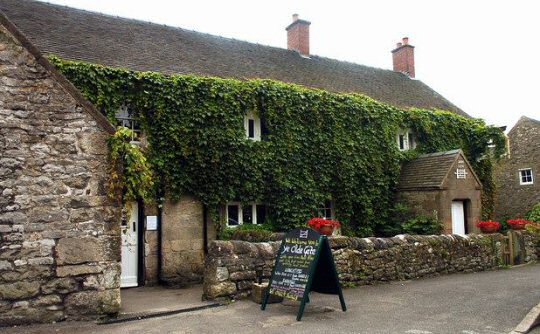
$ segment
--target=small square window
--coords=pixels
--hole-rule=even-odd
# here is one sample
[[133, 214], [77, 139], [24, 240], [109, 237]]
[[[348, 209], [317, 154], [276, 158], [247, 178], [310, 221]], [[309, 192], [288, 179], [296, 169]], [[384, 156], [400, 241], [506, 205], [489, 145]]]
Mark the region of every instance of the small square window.
[[519, 170], [520, 184], [521, 185], [529, 185], [534, 183], [532, 169], [528, 168], [527, 169], [523, 169]]
[[456, 174], [457, 179], [466, 179], [466, 177], [467, 173], [465, 168], [459, 168], [457, 169], [455, 174]]
[[317, 210], [317, 214], [316, 212], [317, 217], [321, 217], [327, 219], [333, 219], [333, 208], [332, 203], [330, 200], [326, 200], [323, 206], [322, 204]]
[[416, 147], [416, 143], [414, 135], [410, 130], [406, 130], [402, 129], [398, 132], [397, 137], [397, 141], [398, 147], [400, 151], [405, 151], [410, 149], [414, 149]]
[[122, 105], [116, 112], [115, 117], [117, 121], [117, 126], [121, 126], [129, 128], [132, 132], [132, 137], [131, 139], [132, 143], [138, 143], [140, 139], [141, 135], [141, 130], [139, 124], [135, 118], [134, 111], [126, 105]]

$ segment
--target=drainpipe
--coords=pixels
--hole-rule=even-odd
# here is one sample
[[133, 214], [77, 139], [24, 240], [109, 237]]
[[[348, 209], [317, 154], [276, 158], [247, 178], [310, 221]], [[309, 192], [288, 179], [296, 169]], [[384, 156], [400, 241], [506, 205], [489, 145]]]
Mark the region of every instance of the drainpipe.
[[162, 226], [163, 204], [164, 200], [162, 198], [162, 193], [160, 190], [160, 193], [158, 201], [158, 214], [157, 221], [158, 225], [157, 246], [158, 266], [157, 271], [158, 269], [158, 284], [162, 284], [163, 280], [162, 279]]
[[208, 255], [208, 209], [206, 204], [203, 204], [203, 248], [205, 256], [207, 253]]

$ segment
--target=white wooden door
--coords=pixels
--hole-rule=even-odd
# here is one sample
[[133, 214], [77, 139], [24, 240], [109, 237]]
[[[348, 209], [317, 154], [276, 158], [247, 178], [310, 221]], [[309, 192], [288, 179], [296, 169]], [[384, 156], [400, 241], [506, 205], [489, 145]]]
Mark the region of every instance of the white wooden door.
[[138, 204], [134, 201], [131, 205], [131, 211], [127, 220], [122, 221], [121, 232], [122, 245], [121, 248], [121, 287], [133, 287], [138, 285], [138, 237], [137, 233], [138, 225]]
[[465, 223], [464, 202], [462, 201], [453, 201], [452, 204], [452, 212], [451, 210], [452, 218], [452, 233], [454, 234], [461, 235], [465, 235]]

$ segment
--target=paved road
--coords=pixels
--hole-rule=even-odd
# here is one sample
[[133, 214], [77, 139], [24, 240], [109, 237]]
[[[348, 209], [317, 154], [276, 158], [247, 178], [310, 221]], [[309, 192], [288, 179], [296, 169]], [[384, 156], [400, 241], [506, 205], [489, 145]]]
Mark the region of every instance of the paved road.
[[391, 333], [418, 334], [443, 333], [479, 334], [509, 333], [540, 300], [540, 264], [511, 269], [471, 274], [458, 274], [420, 280], [368, 286], [345, 290], [348, 312], [341, 312], [337, 296], [313, 294], [311, 304], [307, 307], [302, 323], [294, 320], [298, 308], [294, 305], [270, 304], [265, 312], [259, 310], [259, 306], [249, 301], [240, 301], [227, 306], [198, 312], [112, 325], [97, 325], [90, 323], [64, 323], [53, 325], [1, 329], [5, 334], [70, 333], [82, 334], [97, 333], [249, 333]]

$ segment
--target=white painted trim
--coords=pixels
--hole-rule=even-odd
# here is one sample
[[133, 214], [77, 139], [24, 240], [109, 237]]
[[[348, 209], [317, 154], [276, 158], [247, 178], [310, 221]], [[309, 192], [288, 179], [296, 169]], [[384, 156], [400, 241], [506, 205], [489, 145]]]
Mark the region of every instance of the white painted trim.
[[317, 208], [318, 213], [317, 211], [317, 215], [318, 214], [320, 210], [326, 211], [326, 209], [330, 209], [330, 217], [324, 217], [327, 219], [334, 219], [334, 202], [335, 201], [331, 200], [329, 202], [330, 206], [329, 204], [328, 208], [325, 204], [327, 203], [323, 203], [320, 207]]
[[[522, 168], [524, 169], [519, 169], [518, 172], [519, 179], [520, 185], [530, 185], [534, 184], [534, 175], [532, 169], [533, 168]], [[528, 170], [530, 171], [531, 181], [529, 182], [523, 182], [522, 172]]]
[[465, 205], [464, 201], [452, 201], [451, 204], [452, 229], [452, 234], [461, 235], [465, 235]]
[[[238, 226], [243, 225], [243, 216], [242, 212], [243, 208], [241, 202], [229, 202], [225, 204], [225, 218], [227, 227], [234, 228]], [[229, 220], [228, 207], [234, 205], [238, 206], [238, 225], [229, 225]], [[259, 225], [259, 222], [257, 222], [257, 205], [263, 205], [259, 203], [250, 203], [247, 205], [250, 205], [252, 209], [252, 213], [253, 223], [252, 225]]]
[[[396, 142], [399, 150], [402, 151], [407, 151], [416, 148], [416, 142], [414, 134], [411, 129], [399, 129], [397, 134], [396, 135]], [[400, 136], [403, 136], [403, 148], [401, 148], [400, 143]]]
[[[260, 141], [261, 139], [261, 121], [260, 117], [253, 112], [248, 112], [244, 117], [244, 125], [246, 138], [247, 138], [254, 141]], [[249, 121], [250, 119], [254, 121], [254, 136], [250, 138], [249, 135]]]
[[127, 221], [126, 225], [121, 226], [121, 269], [120, 286], [121, 288], [138, 286], [138, 261], [139, 257], [138, 248], [138, 237], [139, 229], [138, 222], [139, 218], [138, 213], [138, 202], [131, 202], [131, 212], [129, 213], [129, 217], [126, 217]]

